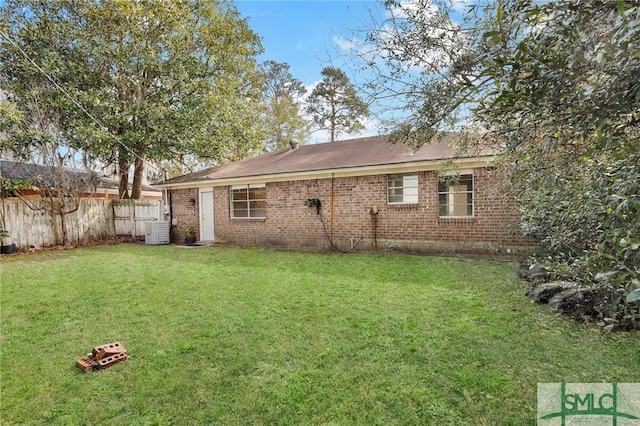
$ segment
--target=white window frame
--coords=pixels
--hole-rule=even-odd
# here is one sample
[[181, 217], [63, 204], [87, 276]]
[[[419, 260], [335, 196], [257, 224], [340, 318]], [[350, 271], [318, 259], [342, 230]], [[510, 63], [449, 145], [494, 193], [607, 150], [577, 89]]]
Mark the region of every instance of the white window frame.
[[[413, 172], [409, 173], [405, 173], [387, 174], [387, 204], [393, 205], [408, 204], [418, 204], [419, 200], [419, 176], [418, 172]], [[402, 185], [391, 186], [393, 181], [399, 181], [398, 177], [402, 177]], [[402, 195], [402, 201], [392, 201], [392, 197]], [[402, 189], [402, 194], [392, 194], [395, 190]]]
[[[462, 170], [444, 173], [446, 177], [452, 176], [465, 177], [471, 177], [471, 190], [459, 190], [451, 189], [461, 185], [454, 183], [445, 183], [446, 187], [446, 191], [441, 191], [440, 187], [443, 183], [438, 180], [437, 205], [439, 218], [447, 219], [452, 218], [471, 218], [475, 217], [475, 179], [473, 170]], [[471, 201], [463, 203], [467, 208], [465, 209], [467, 212], [470, 205], [471, 209], [471, 214], [450, 214], [448, 213], [455, 212], [455, 205], [462, 205], [461, 203], [455, 204], [455, 197], [464, 194], [466, 199], [470, 195]], [[441, 208], [443, 205], [440, 201], [441, 195], [447, 195], [447, 208], [448, 214], [442, 215], [441, 212]]]
[[[249, 184], [247, 185], [234, 185], [230, 187], [229, 199], [230, 209], [230, 217], [233, 219], [246, 219], [250, 220], [255, 219], [266, 219], [266, 184]], [[235, 204], [243, 201], [246, 201], [246, 206], [247, 216], [235, 216]], [[252, 211], [259, 210], [256, 208], [251, 208], [251, 202], [264, 202], [264, 215], [260, 216], [252, 216]], [[264, 198], [259, 198], [251, 199], [250, 197], [251, 189], [258, 189], [261, 188], [265, 189], [264, 194]], [[246, 199], [242, 200], [234, 200], [234, 192], [237, 192], [241, 190], [246, 191]]]

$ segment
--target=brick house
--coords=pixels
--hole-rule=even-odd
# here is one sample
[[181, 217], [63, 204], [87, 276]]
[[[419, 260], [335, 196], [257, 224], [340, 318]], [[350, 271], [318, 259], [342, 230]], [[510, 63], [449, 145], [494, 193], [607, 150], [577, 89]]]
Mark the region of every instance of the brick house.
[[328, 249], [333, 246], [345, 251], [355, 246], [362, 249], [385, 248], [427, 251], [486, 251], [533, 245], [518, 232], [518, 216], [512, 200], [500, 194], [498, 180], [491, 165], [496, 156], [486, 150], [453, 158], [452, 133], [438, 142], [425, 145], [415, 152], [400, 144], [391, 145], [387, 136], [370, 137], [298, 147], [295, 143], [289, 148], [167, 180], [157, 185], [166, 191], [167, 217], [172, 223], [172, 241], [181, 242], [186, 228], [193, 228], [201, 242], [219, 242], [293, 249]]

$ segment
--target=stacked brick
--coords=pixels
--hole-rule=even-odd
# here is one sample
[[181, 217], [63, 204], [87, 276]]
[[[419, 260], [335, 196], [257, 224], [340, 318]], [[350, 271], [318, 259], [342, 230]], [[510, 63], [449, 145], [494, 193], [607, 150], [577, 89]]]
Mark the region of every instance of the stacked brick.
[[91, 353], [84, 357], [79, 359], [76, 363], [77, 367], [84, 371], [89, 371], [107, 368], [117, 363], [125, 360], [129, 358], [123, 345], [118, 342], [112, 342], [106, 344], [94, 347]]

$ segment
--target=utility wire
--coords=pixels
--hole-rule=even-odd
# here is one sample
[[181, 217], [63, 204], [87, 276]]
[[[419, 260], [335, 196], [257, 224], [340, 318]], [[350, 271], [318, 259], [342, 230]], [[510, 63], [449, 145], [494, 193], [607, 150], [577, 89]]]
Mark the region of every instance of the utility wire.
[[122, 146], [122, 147], [136, 158], [137, 158], [159, 172], [163, 171], [148, 161], [137, 154], [115, 135], [103, 124], [88, 111], [72, 96], [50, 75], [44, 70], [11, 38], [7, 35], [4, 31], [0, 30], [0, 34], [4, 38], [20, 52], [27, 60], [31, 64], [41, 73], [59, 90], [74, 104], [79, 108], [106, 133]]
[[346, 250], [340, 249], [333, 241], [326, 228], [326, 226], [324, 222], [323, 216], [320, 210], [320, 208], [318, 208], [318, 215], [320, 216], [320, 220], [326, 237], [330, 243], [333, 248], [342, 253], [348, 253], [356, 250], [361, 241], [362, 241], [363, 237], [361, 235], [360, 237], [356, 243], [350, 249]]

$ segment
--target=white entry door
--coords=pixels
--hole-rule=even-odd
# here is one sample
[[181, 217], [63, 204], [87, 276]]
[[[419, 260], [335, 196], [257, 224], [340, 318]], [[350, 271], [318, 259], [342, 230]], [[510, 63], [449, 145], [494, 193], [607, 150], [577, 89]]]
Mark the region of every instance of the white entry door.
[[212, 189], [200, 189], [200, 221], [201, 219], [200, 228], [200, 240], [212, 242], [214, 241], [214, 214], [213, 191]]

